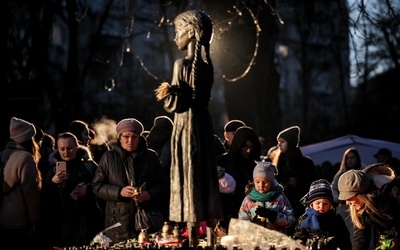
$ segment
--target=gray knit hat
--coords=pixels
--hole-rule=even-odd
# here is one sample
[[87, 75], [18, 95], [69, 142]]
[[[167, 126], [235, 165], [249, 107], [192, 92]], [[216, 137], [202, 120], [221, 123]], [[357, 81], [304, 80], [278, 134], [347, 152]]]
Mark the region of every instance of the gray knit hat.
[[366, 193], [371, 181], [371, 180], [366, 173], [361, 170], [357, 170], [351, 169], [353, 170], [349, 170], [341, 175], [338, 181], [338, 185], [339, 195], [338, 199], [341, 200], [346, 200], [351, 198], [358, 194], [362, 194]]
[[132, 131], [137, 133], [140, 134], [143, 132], [144, 128], [141, 122], [133, 118], [128, 118], [120, 121], [116, 126], [116, 132], [118, 133], [118, 137], [121, 133], [128, 131]]
[[10, 134], [10, 139], [11, 139], [18, 143], [23, 143], [35, 136], [36, 132], [35, 126], [32, 124], [22, 119], [16, 118], [17, 117], [12, 117], [10, 123], [10, 128], [9, 126]]
[[275, 177], [275, 176], [277, 173], [277, 169], [274, 165], [269, 162], [265, 162], [255, 161], [257, 165], [254, 167], [253, 174], [253, 178], [260, 177], [265, 178], [271, 181], [274, 181]]

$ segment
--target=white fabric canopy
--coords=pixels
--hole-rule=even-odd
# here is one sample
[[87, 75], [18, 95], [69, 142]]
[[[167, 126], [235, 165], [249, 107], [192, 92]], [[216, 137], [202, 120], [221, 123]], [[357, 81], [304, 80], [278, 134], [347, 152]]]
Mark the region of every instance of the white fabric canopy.
[[345, 150], [351, 147], [355, 147], [360, 154], [363, 165], [364, 166], [369, 164], [376, 163], [376, 159], [374, 158], [374, 154], [376, 154], [380, 148], [386, 148], [391, 150], [393, 157], [400, 159], [400, 144], [392, 142], [367, 138], [360, 137], [355, 135], [347, 135], [345, 136], [336, 138], [336, 139], [325, 141], [300, 147], [303, 155], [308, 156], [313, 160], [316, 165], [321, 165], [325, 161], [329, 161], [333, 164], [341, 162], [343, 154]]

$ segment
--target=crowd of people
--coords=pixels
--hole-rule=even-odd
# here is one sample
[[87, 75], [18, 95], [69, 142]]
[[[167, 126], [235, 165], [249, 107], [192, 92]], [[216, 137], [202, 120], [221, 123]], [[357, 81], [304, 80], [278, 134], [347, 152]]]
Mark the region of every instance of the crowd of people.
[[[102, 152], [98, 162], [93, 157], [89, 134], [67, 129], [55, 137], [43, 131], [39, 137], [36, 130], [40, 128], [25, 120], [15, 117], [10, 120], [10, 139], [2, 151], [0, 160], [5, 161], [3, 190], [5, 194], [0, 207], [0, 231], [2, 236], [16, 244], [34, 244], [42, 249], [71, 246], [86, 245], [102, 230], [118, 222], [122, 225], [104, 233], [114, 242], [138, 237], [131, 214], [137, 203], [160, 209], [166, 221], [175, 222], [182, 228], [187, 226], [184, 220], [175, 220], [169, 216], [170, 196], [171, 138], [174, 122], [166, 116], [155, 117], [154, 124], [147, 135], [141, 122], [134, 118], [127, 118], [118, 122], [115, 127], [118, 141]], [[311, 159], [302, 155], [299, 147], [300, 129], [297, 125], [283, 130], [277, 136], [277, 147], [273, 150], [274, 156], [261, 156], [261, 145], [256, 132], [242, 121], [227, 122], [224, 130], [224, 140], [217, 138], [217, 142], [224, 150], [215, 154], [218, 191], [224, 216], [217, 223], [228, 235], [229, 219], [236, 218], [249, 221], [291, 236], [306, 246], [325, 244], [327, 248], [334, 246], [343, 249], [368, 249], [382, 243], [382, 236], [389, 241], [394, 250], [398, 245], [400, 219], [397, 213], [400, 202], [400, 184], [397, 174], [396, 158], [390, 157], [392, 165], [385, 163], [380, 154], [387, 154], [388, 149], [382, 149], [376, 153], [377, 163], [363, 167], [360, 153], [353, 147], [347, 149], [343, 154], [339, 169], [332, 180], [327, 180], [318, 175]], [[56, 164], [61, 161], [66, 162], [67, 170], [59, 170]], [[90, 125], [80, 120], [84, 130], [90, 131]], [[135, 187], [146, 186], [138, 196]], [[229, 136], [225, 130], [237, 126]]]
[[236, 119], [225, 123], [223, 141], [216, 135], [208, 108], [214, 78], [210, 49], [213, 28], [210, 17], [202, 11], [191, 10], [179, 14], [174, 21], [175, 29], [175, 42], [179, 50], [187, 50], [187, 56], [175, 61], [171, 83], [163, 82], [155, 91], [157, 101], [163, 100], [165, 110], [174, 115], [173, 120], [166, 116], [155, 117], [153, 126], [147, 131], [137, 118], [126, 118], [110, 126], [117, 138], [115, 142], [105, 141], [99, 145], [90, 142], [97, 138], [96, 130], [83, 120], [73, 120], [68, 128], [54, 137], [28, 121], [15, 117], [10, 120], [10, 137], [1, 154], [4, 170], [0, 211], [0, 236], [5, 244], [19, 250], [34, 246], [39, 249], [49, 249], [88, 245], [95, 235], [101, 231], [114, 243], [138, 237], [134, 216], [138, 206], [160, 210], [166, 221], [177, 224], [187, 232], [190, 247], [197, 248], [200, 225], [206, 224], [207, 246], [214, 246], [217, 228], [220, 236], [229, 233], [229, 223], [232, 218], [247, 221], [287, 235], [313, 249], [365, 249], [379, 245], [380, 249], [399, 249], [400, 219], [400, 185], [398, 176], [400, 165], [387, 149], [380, 150], [375, 156], [380, 163], [362, 167], [361, 156], [355, 147], [345, 151], [337, 173], [322, 176], [311, 158], [303, 155], [300, 146], [301, 130], [299, 126], [291, 126], [279, 132], [267, 155], [261, 155], [265, 150], [257, 132], [248, 123]]

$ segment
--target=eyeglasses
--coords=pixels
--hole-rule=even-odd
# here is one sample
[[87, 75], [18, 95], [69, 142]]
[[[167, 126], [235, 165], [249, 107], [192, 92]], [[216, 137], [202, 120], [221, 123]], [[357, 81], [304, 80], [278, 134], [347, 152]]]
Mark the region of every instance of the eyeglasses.
[[125, 140], [130, 140], [128, 139], [134, 140], [140, 137], [137, 135], [130, 136], [126, 135], [121, 135], [121, 139], [122, 138]]

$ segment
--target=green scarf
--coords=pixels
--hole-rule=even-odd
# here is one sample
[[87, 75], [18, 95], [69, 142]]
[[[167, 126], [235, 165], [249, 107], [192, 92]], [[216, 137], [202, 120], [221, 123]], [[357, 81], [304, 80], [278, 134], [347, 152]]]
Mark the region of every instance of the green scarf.
[[249, 194], [249, 198], [254, 201], [263, 202], [275, 200], [283, 191], [283, 187], [279, 184], [271, 188], [268, 192], [264, 193], [260, 193], [253, 187]]

